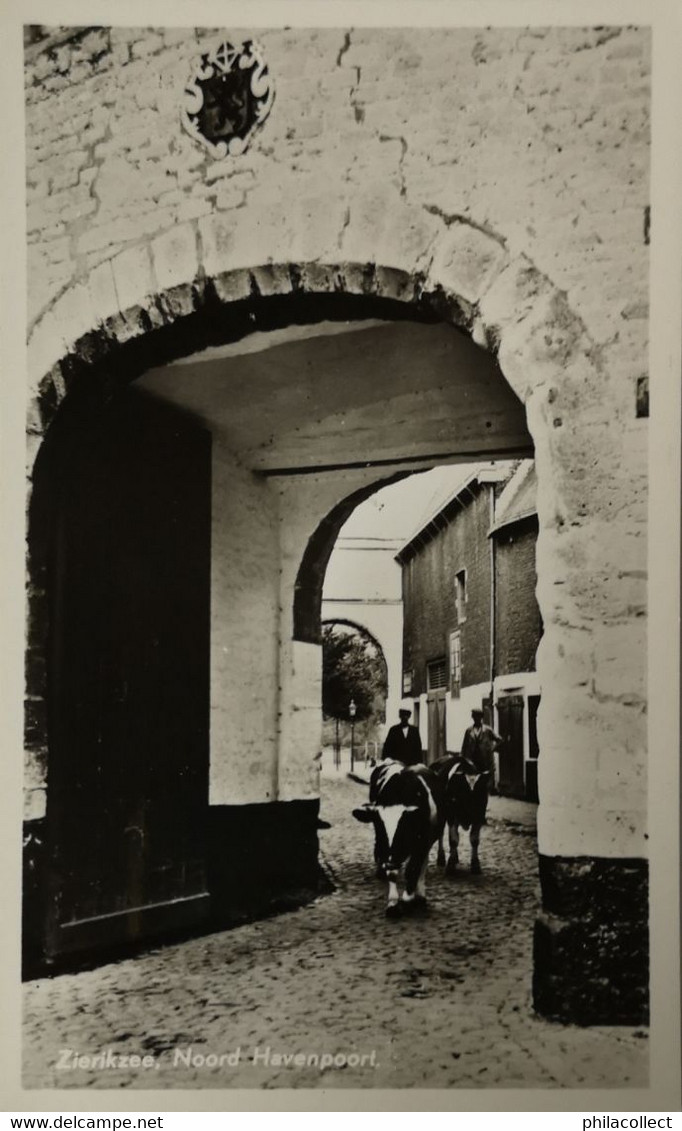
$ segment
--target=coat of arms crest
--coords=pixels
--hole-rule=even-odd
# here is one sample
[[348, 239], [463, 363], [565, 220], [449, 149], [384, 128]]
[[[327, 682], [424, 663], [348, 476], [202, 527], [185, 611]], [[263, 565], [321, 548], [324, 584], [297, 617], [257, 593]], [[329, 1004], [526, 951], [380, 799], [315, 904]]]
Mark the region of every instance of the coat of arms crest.
[[244, 152], [253, 133], [267, 118], [274, 99], [274, 93], [261, 47], [255, 41], [247, 40], [237, 46], [225, 40], [211, 52], [202, 54], [199, 66], [185, 89], [185, 99], [182, 111], [183, 125], [192, 136], [204, 145], [215, 158], [238, 155]]

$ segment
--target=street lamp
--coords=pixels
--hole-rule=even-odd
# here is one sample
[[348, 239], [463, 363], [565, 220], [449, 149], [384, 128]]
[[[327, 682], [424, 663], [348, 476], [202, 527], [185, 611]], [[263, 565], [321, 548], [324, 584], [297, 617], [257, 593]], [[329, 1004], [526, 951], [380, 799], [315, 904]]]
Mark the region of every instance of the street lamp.
[[335, 717], [335, 731], [334, 754], [334, 764], [336, 769], [339, 770], [341, 761], [340, 752], [341, 748], [340, 744], [339, 729], [339, 718]]
[[350, 758], [350, 767], [352, 773], [354, 769], [354, 722], [357, 708], [353, 699], [351, 699], [349, 706], [349, 713], [351, 724], [351, 735]]

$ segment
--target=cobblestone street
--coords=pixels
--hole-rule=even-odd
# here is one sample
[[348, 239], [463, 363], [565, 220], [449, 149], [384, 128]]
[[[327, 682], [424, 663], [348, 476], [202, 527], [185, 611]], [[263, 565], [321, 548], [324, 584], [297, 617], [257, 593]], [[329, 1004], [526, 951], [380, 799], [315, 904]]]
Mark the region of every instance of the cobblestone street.
[[[389, 921], [384, 918], [385, 891], [371, 868], [372, 831], [352, 819], [350, 809], [365, 798], [365, 787], [344, 778], [324, 781], [322, 814], [333, 826], [319, 834], [325, 861], [338, 890], [304, 908], [229, 931], [164, 948], [92, 971], [34, 981], [25, 987], [24, 1080], [25, 1087], [223, 1088], [228, 1087], [474, 1087], [645, 1087], [649, 1071], [646, 1031], [623, 1028], [574, 1029], [535, 1018], [530, 1001], [532, 929], [537, 910], [536, 853], [531, 807], [494, 797], [481, 841], [482, 876], [447, 880], [431, 863], [428, 916]], [[111, 1067], [101, 1068], [58, 1067], [62, 1049], [87, 1057], [111, 1050], [115, 1057], [148, 1055], [148, 1067]], [[298, 1053], [361, 1054], [364, 1064], [344, 1067], [295, 1066], [277, 1058]]]

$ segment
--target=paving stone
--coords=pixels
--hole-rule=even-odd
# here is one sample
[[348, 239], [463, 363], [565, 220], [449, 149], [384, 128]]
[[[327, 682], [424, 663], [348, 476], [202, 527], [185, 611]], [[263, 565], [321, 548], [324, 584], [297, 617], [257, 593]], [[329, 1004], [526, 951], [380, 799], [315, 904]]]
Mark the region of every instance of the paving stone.
[[[499, 798], [491, 798], [491, 819], [481, 838], [482, 877], [463, 872], [451, 881], [435, 867], [435, 852], [429, 872], [430, 913], [422, 918], [386, 920], [384, 885], [373, 877], [370, 830], [352, 819], [350, 810], [364, 799], [365, 787], [343, 778], [324, 782], [322, 811], [333, 827], [320, 833], [323, 858], [337, 879], [337, 891], [300, 910], [217, 934], [162, 948], [94, 970], [35, 981], [25, 986], [24, 1081], [26, 1088], [153, 1088], [540, 1087], [552, 1088], [646, 1086], [648, 1069], [648, 1043], [644, 1029], [578, 1028], [547, 1022], [533, 1015], [531, 1001], [532, 926], [539, 906], [535, 838], [515, 835], [514, 822], [529, 825], [531, 810]], [[89, 1056], [103, 1052], [154, 1057], [154, 1068], [56, 1068], [61, 1049]], [[365, 1066], [276, 1064], [273, 1055], [302, 1053], [375, 1055]], [[240, 1048], [239, 1064], [231, 1066], [224, 1058]], [[222, 1064], [212, 1064], [211, 1054], [224, 1057]]]

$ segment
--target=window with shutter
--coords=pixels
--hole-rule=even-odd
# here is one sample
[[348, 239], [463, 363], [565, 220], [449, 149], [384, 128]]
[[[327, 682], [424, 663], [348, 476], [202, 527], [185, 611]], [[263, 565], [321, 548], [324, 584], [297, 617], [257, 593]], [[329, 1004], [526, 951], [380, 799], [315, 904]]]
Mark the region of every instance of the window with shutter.
[[466, 604], [467, 600], [466, 579], [466, 570], [459, 570], [455, 576], [455, 592], [457, 616], [457, 620], [459, 624], [463, 623], [466, 619]]
[[450, 670], [451, 692], [454, 697], [459, 697], [461, 685], [461, 639], [459, 631], [455, 631], [450, 634], [449, 642], [450, 644]]
[[430, 691], [444, 689], [447, 687], [447, 660], [443, 657], [427, 663], [427, 690]]

